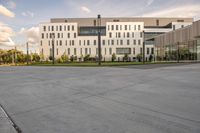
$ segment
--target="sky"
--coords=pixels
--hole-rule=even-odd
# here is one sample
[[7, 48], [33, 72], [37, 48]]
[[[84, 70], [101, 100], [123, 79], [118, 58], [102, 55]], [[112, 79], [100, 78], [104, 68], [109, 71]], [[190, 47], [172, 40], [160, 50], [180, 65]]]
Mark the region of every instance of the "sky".
[[29, 42], [33, 50], [38, 48], [39, 37], [39, 33], [38, 24], [41, 22], [48, 22], [52, 18], [59, 18], [96, 17], [98, 13], [103, 17], [191, 17], [195, 20], [200, 20], [200, 0], [0, 0], [0, 48], [12, 48], [16, 46], [23, 49], [27, 41]]

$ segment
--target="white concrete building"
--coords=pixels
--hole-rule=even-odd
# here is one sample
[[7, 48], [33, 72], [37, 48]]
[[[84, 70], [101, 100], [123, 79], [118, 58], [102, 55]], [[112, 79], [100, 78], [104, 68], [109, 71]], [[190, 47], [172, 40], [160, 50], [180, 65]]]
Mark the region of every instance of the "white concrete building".
[[[143, 50], [143, 41], [147, 39], [166, 32], [192, 24], [193, 20], [192, 18], [129, 18], [101, 18], [101, 40], [102, 56], [102, 60], [111, 61], [113, 53], [116, 54], [117, 60], [115, 61], [123, 61], [124, 54], [128, 54], [130, 62], [131, 61], [135, 60], [138, 54], [142, 54]], [[98, 39], [97, 34], [98, 30], [97, 19], [95, 18], [67, 18], [65, 19], [51, 19], [51, 21], [47, 23], [39, 23], [40, 35], [40, 53], [44, 55], [45, 59], [49, 59], [52, 54], [52, 43], [54, 40], [55, 48], [55, 58], [59, 58], [64, 54], [71, 56], [77, 57], [78, 60], [87, 55], [96, 58], [98, 55]], [[154, 49], [153, 42], [149, 41], [145, 41], [145, 56], [147, 61], [150, 55], [154, 55]], [[55, 35], [55, 40], [50, 36], [53, 34]]]

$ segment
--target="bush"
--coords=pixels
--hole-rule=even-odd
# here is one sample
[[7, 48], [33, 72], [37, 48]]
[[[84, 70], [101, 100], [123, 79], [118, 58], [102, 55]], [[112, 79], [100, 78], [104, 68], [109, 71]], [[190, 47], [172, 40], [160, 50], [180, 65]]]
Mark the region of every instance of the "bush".
[[114, 52], [112, 55], [112, 61], [113, 63], [116, 59], [116, 54]]
[[84, 61], [89, 61], [90, 55], [89, 54], [84, 57]]

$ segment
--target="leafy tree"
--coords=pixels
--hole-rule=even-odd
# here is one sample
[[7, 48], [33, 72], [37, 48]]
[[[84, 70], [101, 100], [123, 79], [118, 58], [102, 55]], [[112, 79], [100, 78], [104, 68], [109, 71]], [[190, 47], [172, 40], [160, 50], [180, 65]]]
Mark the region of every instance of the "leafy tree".
[[112, 61], [113, 63], [116, 59], [116, 54], [114, 52], [112, 55]]
[[142, 54], [138, 54], [136, 57], [139, 62], [143, 61], [142, 60], [143, 55]]
[[65, 63], [68, 62], [69, 59], [67, 55], [65, 54], [64, 53], [61, 57], [61, 58], [63, 62], [61, 63]]
[[84, 61], [89, 61], [90, 55], [89, 54], [84, 57]]

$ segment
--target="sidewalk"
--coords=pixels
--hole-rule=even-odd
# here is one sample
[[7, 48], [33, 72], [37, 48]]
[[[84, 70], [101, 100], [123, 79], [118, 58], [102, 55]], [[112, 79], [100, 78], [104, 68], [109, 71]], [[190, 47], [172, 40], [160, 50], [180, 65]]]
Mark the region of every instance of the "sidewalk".
[[12, 127], [12, 122], [10, 121], [8, 117], [4, 111], [1, 107], [0, 105], [0, 133], [17, 133], [17, 132], [13, 126]]

